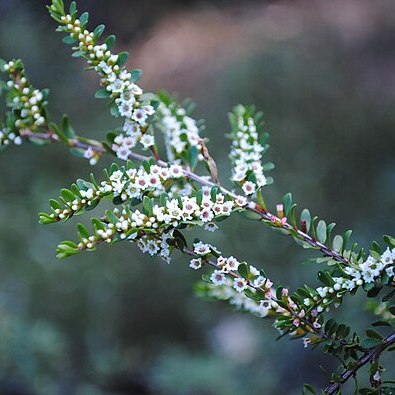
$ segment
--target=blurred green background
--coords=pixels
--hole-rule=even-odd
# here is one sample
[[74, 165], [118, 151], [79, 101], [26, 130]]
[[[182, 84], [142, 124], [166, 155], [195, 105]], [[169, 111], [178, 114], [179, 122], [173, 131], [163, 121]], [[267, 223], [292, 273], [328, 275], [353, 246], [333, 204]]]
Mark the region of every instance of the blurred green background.
[[[130, 67], [145, 69], [141, 85], [147, 90], [178, 91], [181, 98], [190, 97], [197, 102], [196, 117], [206, 118], [211, 151], [217, 160], [225, 186], [230, 173], [228, 160], [227, 113], [236, 103], [253, 104], [264, 111], [267, 129], [271, 134], [271, 148], [268, 157], [276, 163], [275, 184], [267, 190], [267, 200], [274, 205], [285, 192], [292, 191], [297, 202], [326, 220], [337, 222], [340, 232], [353, 228], [355, 240], [366, 246], [372, 240], [394, 232], [395, 131], [395, 6], [391, 0], [309, 1], [190, 1], [80, 0], [79, 8], [91, 11], [92, 24], [105, 23], [109, 31], [118, 35], [118, 48], [131, 51]], [[0, 211], [0, 394], [139, 394], [212, 395], [299, 394], [304, 381], [322, 387], [327, 381], [319, 366], [334, 370], [336, 362], [316, 351], [304, 350], [300, 341], [274, 341], [277, 334], [268, 321], [232, 312], [227, 306], [195, 298], [192, 287], [201, 275], [188, 269], [186, 257], [176, 256], [170, 266], [142, 255], [134, 245], [122, 244], [59, 262], [53, 254], [57, 243], [75, 236], [75, 220], [63, 226], [39, 226], [36, 213], [47, 209], [47, 198], [58, 196], [58, 190], [92, 171], [87, 162], [70, 156], [62, 147], [39, 148], [27, 145], [1, 152]], [[44, 8], [46, 1], [0, 0], [0, 58], [22, 57], [34, 86], [51, 88], [50, 103], [53, 119], [59, 119], [64, 111], [69, 114], [77, 131], [99, 139], [117, 122], [93, 96], [97, 86], [96, 75], [82, 71], [82, 62], [72, 59]], [[313, 255], [297, 248], [294, 243], [253, 222], [236, 217], [224, 222], [220, 231], [205, 237], [225, 253], [264, 267], [273, 280], [291, 287], [305, 283], [316, 285], [316, 268], [299, 263]], [[336, 316], [362, 330], [373, 317], [365, 308], [365, 299], [359, 295], [348, 299]], [[104, 162], [92, 170], [99, 176]]]

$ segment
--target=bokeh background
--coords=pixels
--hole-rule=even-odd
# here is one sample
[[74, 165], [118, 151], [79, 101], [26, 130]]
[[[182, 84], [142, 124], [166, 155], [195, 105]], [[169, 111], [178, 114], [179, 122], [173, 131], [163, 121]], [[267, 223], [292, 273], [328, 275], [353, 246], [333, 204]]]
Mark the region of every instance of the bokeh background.
[[[267, 129], [271, 134], [271, 147], [268, 157], [276, 163], [275, 184], [267, 189], [267, 200], [274, 205], [285, 192], [292, 191], [296, 201], [324, 219], [338, 223], [338, 231], [355, 230], [354, 239], [364, 245], [384, 234], [394, 234], [395, 134], [395, 6], [392, 0], [221, 1], [171, 0], [150, 1], [124, 0], [81, 0], [78, 8], [91, 11], [91, 24], [106, 23], [108, 32], [118, 34], [118, 48], [131, 51], [130, 67], [144, 69], [141, 85], [147, 90], [177, 92], [180, 98], [190, 97], [198, 103], [195, 116], [207, 120], [206, 132], [225, 184], [229, 174], [227, 113], [236, 103], [253, 104], [264, 111]], [[299, 394], [304, 381], [319, 387], [327, 383], [319, 364], [332, 371], [337, 364], [317, 351], [304, 350], [300, 341], [275, 340], [277, 334], [268, 321], [233, 312], [225, 305], [196, 298], [192, 289], [200, 274], [187, 269], [186, 258], [179, 256], [169, 265], [143, 256], [134, 245], [103, 246], [95, 254], [84, 254], [60, 263], [53, 252], [58, 242], [75, 236], [75, 220], [63, 226], [39, 226], [36, 213], [47, 208], [47, 198], [57, 196], [58, 190], [93, 170], [86, 162], [70, 156], [62, 147], [39, 148], [26, 145], [0, 153], [0, 394], [138, 394], [211, 395]], [[34, 86], [51, 88], [50, 103], [53, 119], [59, 119], [64, 111], [69, 114], [77, 131], [101, 139], [107, 130], [118, 124], [93, 96], [97, 86], [96, 75], [82, 71], [82, 62], [70, 58], [70, 48], [64, 46], [45, 10], [45, 0], [0, 0], [0, 58], [21, 57], [26, 64]], [[237, 217], [225, 222], [221, 230], [209, 236], [211, 241], [225, 252], [265, 268], [273, 280], [291, 287], [307, 282], [316, 286], [316, 267], [300, 264], [312, 255], [259, 224]], [[366, 309], [364, 297], [347, 298], [344, 309], [335, 315], [361, 331], [373, 317]], [[100, 176], [100, 165], [92, 171]]]

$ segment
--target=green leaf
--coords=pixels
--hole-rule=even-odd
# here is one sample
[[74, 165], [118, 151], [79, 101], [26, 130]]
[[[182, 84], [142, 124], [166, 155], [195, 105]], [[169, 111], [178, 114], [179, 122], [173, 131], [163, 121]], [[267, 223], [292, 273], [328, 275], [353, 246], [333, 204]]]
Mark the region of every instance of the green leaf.
[[42, 224], [50, 224], [56, 222], [55, 220], [50, 217], [47, 213], [41, 212], [39, 214], [39, 223]]
[[317, 274], [319, 280], [325, 285], [329, 287], [331, 287], [334, 283], [334, 281], [331, 275], [327, 272], [319, 271]]
[[267, 162], [263, 164], [262, 169], [265, 172], [269, 171], [275, 168], [275, 164], [272, 162]]
[[112, 211], [108, 210], [106, 210], [105, 213], [106, 217], [111, 223], [115, 225], [118, 221], [118, 219]]
[[81, 240], [84, 239], [88, 239], [89, 237], [89, 233], [85, 226], [80, 223], [77, 225], [78, 234]]
[[74, 38], [69, 35], [67, 36], [66, 36], [62, 39], [63, 43], [67, 44], [68, 45], [72, 45], [77, 42], [76, 41]]
[[105, 40], [105, 44], [107, 45], [108, 50], [111, 50], [112, 49], [114, 44], [115, 44], [116, 38], [114, 35], [112, 35], [108, 36]]
[[87, 23], [89, 18], [89, 14], [88, 12], [84, 12], [80, 17], [79, 19], [81, 24], [82, 29]]
[[382, 340], [383, 338], [380, 334], [372, 329], [367, 329], [366, 331], [366, 335], [370, 338], [375, 339]]
[[382, 341], [378, 339], [372, 338], [367, 338], [369, 339], [364, 339], [360, 344], [361, 347], [365, 349], [371, 348], [382, 344]]
[[256, 220], [261, 219], [261, 215], [252, 211], [248, 210], [239, 211], [239, 213], [245, 218], [251, 220]]
[[64, 114], [61, 123], [61, 129], [64, 135], [69, 139], [75, 138], [76, 136], [75, 132], [74, 131], [69, 122], [68, 116]]
[[336, 235], [333, 240], [332, 243], [332, 247], [335, 252], [341, 252], [341, 251], [343, 244], [343, 237], [339, 235]]
[[241, 263], [238, 268], [238, 272], [242, 278], [243, 277], [244, 279], [248, 279], [249, 273], [248, 267], [246, 263]]
[[75, 58], [79, 58], [84, 56], [85, 54], [85, 52], [78, 50], [79, 51], [74, 51], [71, 56]]
[[109, 98], [111, 94], [108, 90], [103, 88], [104, 89], [101, 89], [97, 90], [95, 94], [95, 98], [100, 99], [105, 99]]
[[118, 56], [117, 65], [121, 66], [125, 64], [127, 61], [129, 56], [128, 52], [125, 51], [118, 54]]
[[325, 243], [327, 235], [327, 231], [326, 222], [322, 220], [320, 220], [317, 225], [317, 230], [316, 228], [317, 235], [318, 242]]
[[74, 1], [73, 0], [70, 4], [69, 10], [69, 14], [72, 16], [76, 13], [77, 9], [76, 2]]
[[99, 38], [103, 33], [105, 29], [105, 25], [101, 24], [102, 25], [97, 26], [93, 32], [94, 36], [97, 38]]
[[392, 237], [388, 235], [384, 235], [383, 237], [384, 241], [389, 247], [394, 248], [395, 246], [395, 238]]
[[317, 394], [315, 390], [312, 386], [308, 384], [304, 384], [303, 386], [303, 390], [302, 395], [306, 395], [311, 394], [315, 395]]
[[119, 117], [120, 115], [118, 107], [116, 105], [112, 105], [110, 109], [110, 111], [111, 115], [115, 117]]
[[389, 322], [383, 320], [379, 320], [379, 321], [374, 322], [373, 321], [372, 326], [376, 327], [383, 326], [391, 326]]
[[196, 146], [190, 146], [188, 152], [189, 163], [192, 169], [194, 169], [196, 166], [198, 162], [199, 150]]
[[149, 216], [149, 217], [153, 215], [153, 212], [154, 200], [146, 196], [144, 196], [143, 199], [143, 208], [146, 215]]
[[285, 216], [288, 216], [288, 214], [291, 208], [292, 204], [292, 194], [290, 193], [288, 193], [284, 195], [282, 201], [283, 201], [284, 213]]
[[372, 246], [372, 250], [376, 252], [378, 254], [382, 254], [383, 251], [382, 250], [381, 246], [375, 241], [373, 241], [371, 245]]
[[62, 188], [60, 192], [61, 195], [66, 201], [71, 202], [75, 199], [75, 195], [69, 190], [65, 188]]
[[306, 233], [308, 233], [310, 229], [311, 223], [311, 215], [308, 209], [304, 209], [301, 214], [301, 222], [305, 223], [306, 225]]
[[63, 210], [63, 206], [57, 201], [53, 199], [50, 199], [49, 202], [50, 206], [55, 210], [58, 209]]
[[342, 252], [343, 252], [347, 249], [347, 245], [351, 236], [352, 232], [352, 230], [347, 230], [349, 231], [346, 231], [343, 237], [343, 239]]
[[143, 71], [139, 69], [135, 69], [131, 71], [131, 81], [134, 82], [138, 82], [140, 79], [143, 73]]

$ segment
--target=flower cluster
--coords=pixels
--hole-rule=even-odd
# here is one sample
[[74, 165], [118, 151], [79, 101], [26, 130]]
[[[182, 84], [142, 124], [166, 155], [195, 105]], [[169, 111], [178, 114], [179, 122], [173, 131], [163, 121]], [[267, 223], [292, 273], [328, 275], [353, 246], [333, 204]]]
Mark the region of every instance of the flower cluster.
[[157, 110], [158, 120], [158, 126], [164, 132], [168, 161], [173, 162], [176, 160], [182, 160], [182, 153], [190, 151], [190, 147], [196, 147], [198, 153], [197, 160], [203, 160], [203, 156], [200, 154], [201, 146], [201, 138], [199, 134], [199, 128], [195, 119], [191, 118], [187, 113], [186, 109], [180, 106], [168, 97], [162, 94], [159, 95], [160, 103]]
[[[9, 78], [6, 84], [8, 91], [8, 98], [7, 102], [14, 113], [16, 118], [14, 124], [17, 134], [20, 130], [27, 129], [34, 132], [46, 125], [45, 104], [46, 106], [46, 91], [42, 91], [35, 89], [30, 85], [22, 63], [20, 60], [12, 60], [2, 66], [2, 70], [8, 74]], [[16, 144], [18, 144], [19, 140], [18, 138]]]
[[97, 92], [99, 97], [109, 97], [115, 102], [112, 114], [125, 118], [123, 129], [124, 135], [120, 135], [113, 143], [112, 148], [120, 159], [126, 160], [130, 153], [132, 148], [134, 148], [139, 140], [145, 149], [147, 149], [155, 144], [153, 135], [147, 135], [147, 120], [155, 111], [149, 100], [144, 100], [143, 91], [135, 82], [140, 77], [137, 71], [129, 72], [123, 65], [127, 58], [127, 53], [115, 54], [111, 53], [111, 44], [107, 41], [101, 45], [97, 43], [99, 36], [104, 28], [99, 32], [91, 32], [85, 29], [85, 22], [69, 14], [61, 16], [61, 21], [63, 25], [62, 30], [68, 33], [71, 40], [75, 40], [78, 44], [76, 54], [84, 57], [90, 65], [92, 65], [101, 77], [101, 84], [105, 90]]
[[[92, 249], [98, 244], [104, 241], [110, 243], [117, 237], [121, 240], [126, 240], [138, 241], [140, 247], [143, 252], [147, 252], [151, 255], [159, 255], [169, 261], [169, 252], [167, 241], [172, 231], [180, 225], [194, 226], [198, 223], [206, 223], [221, 216], [229, 216], [232, 212], [234, 205], [233, 201], [225, 201], [223, 195], [219, 193], [213, 199], [210, 188], [205, 188], [200, 198], [185, 196], [173, 199], [165, 199], [164, 204], [157, 204], [153, 198], [146, 200], [143, 205], [143, 210], [132, 211], [128, 206], [124, 206], [122, 210], [115, 209], [110, 213], [106, 213], [107, 220], [95, 221], [95, 234], [91, 236], [84, 235], [78, 245], [78, 250]], [[104, 185], [98, 189], [104, 193], [116, 190], [118, 194], [123, 194], [123, 181], [117, 182], [124, 176], [120, 173], [116, 172], [112, 174], [112, 185]], [[148, 181], [137, 175], [134, 184], [144, 184], [144, 188], [148, 187]], [[84, 192], [85, 199], [94, 199], [94, 193], [92, 188]], [[195, 252], [197, 248], [200, 255], [204, 255], [204, 244], [200, 250], [195, 244]], [[214, 250], [212, 246], [207, 245], [210, 252]], [[77, 203], [72, 209], [78, 210]], [[70, 215], [61, 213], [59, 216]], [[232, 265], [230, 259], [228, 265]], [[126, 196], [129, 193], [125, 191]]]
[[101, 199], [105, 196], [111, 194], [115, 197], [119, 197], [123, 201], [130, 199], [136, 198], [141, 200], [144, 195], [153, 194], [151, 195], [156, 196], [165, 191], [165, 182], [171, 180], [176, 180], [183, 177], [183, 171], [181, 167], [177, 165], [172, 165], [168, 167], [161, 167], [157, 165], [151, 165], [148, 172], [142, 166], [137, 169], [132, 167], [124, 168], [113, 171], [106, 181], [101, 181], [100, 186], [79, 180], [77, 189], [70, 199], [65, 195], [62, 200], [65, 204], [65, 208], [58, 205], [53, 204], [50, 218], [57, 221], [69, 218], [73, 215], [81, 212], [84, 207], [94, 206]]
[[[344, 276], [337, 277], [333, 277], [333, 285], [331, 286], [320, 287], [316, 290], [323, 301], [316, 308], [319, 312], [323, 311], [326, 306], [334, 300], [339, 301], [344, 293], [352, 291], [361, 286], [372, 283], [386, 275], [388, 281], [394, 278], [395, 247], [391, 251], [388, 247], [382, 254], [375, 257], [369, 255], [367, 259], [362, 263], [353, 267], [347, 267], [343, 268]], [[312, 304], [310, 300], [306, 298], [305, 302], [307, 305]]]
[[258, 141], [258, 136], [257, 127], [250, 109], [240, 105], [233, 110], [235, 111], [229, 116], [232, 124], [232, 148], [229, 156], [232, 161], [233, 166], [232, 173], [232, 180], [242, 186], [243, 191], [247, 195], [251, 195], [259, 188], [267, 184], [267, 180], [263, 172], [263, 168], [261, 160], [264, 147]]
[[[199, 269], [208, 262], [210, 255], [214, 257], [216, 261], [211, 261], [211, 265], [216, 268], [209, 277], [209, 283], [206, 285], [208, 289], [207, 295], [221, 300], [227, 300], [231, 305], [259, 316], [264, 317], [271, 313], [284, 311], [275, 300], [275, 294], [272, 287], [273, 283], [267, 278], [258, 269], [251, 265], [248, 266], [245, 262], [240, 263], [234, 256], [223, 257], [216, 248], [209, 244], [201, 242], [197, 242], [193, 244], [195, 257], [190, 260], [189, 266], [195, 270]], [[245, 295], [247, 288], [254, 294], [257, 288], [264, 292], [264, 299], [257, 301]], [[248, 276], [242, 278], [238, 272], [239, 267], [242, 263], [248, 272]]]

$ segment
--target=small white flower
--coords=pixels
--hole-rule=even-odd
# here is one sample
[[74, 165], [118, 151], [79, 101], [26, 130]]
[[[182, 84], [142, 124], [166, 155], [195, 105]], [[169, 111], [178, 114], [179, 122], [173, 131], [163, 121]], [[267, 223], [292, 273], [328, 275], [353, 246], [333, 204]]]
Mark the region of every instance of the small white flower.
[[147, 149], [155, 144], [155, 140], [153, 135], [145, 134], [141, 137], [140, 142], [146, 150]]
[[200, 213], [199, 218], [204, 222], [209, 222], [213, 220], [214, 216], [214, 214], [210, 208], [204, 208]]
[[197, 259], [192, 259], [190, 262], [189, 267], [190, 267], [195, 270], [200, 269], [202, 266], [202, 262], [201, 258], [195, 258]]
[[194, 250], [195, 253], [201, 255], [206, 255], [210, 253], [211, 251], [210, 245], [209, 244], [205, 244], [200, 241], [200, 242], [195, 243], [193, 244]]
[[246, 195], [250, 195], [254, 193], [256, 189], [256, 185], [253, 183], [249, 181], [247, 181], [243, 184], [242, 188]]
[[183, 170], [181, 166], [177, 165], [171, 165], [169, 169], [169, 170], [171, 177], [176, 178], [182, 177], [183, 175]]
[[241, 292], [245, 290], [248, 287], [247, 282], [244, 278], [236, 278], [233, 283], [233, 287], [237, 292]]
[[140, 124], [140, 125], [144, 125], [146, 120], [148, 116], [147, 112], [142, 109], [137, 109], [133, 112], [132, 119], [134, 120]]
[[115, 79], [112, 83], [107, 86], [107, 90], [108, 90], [114, 93], [119, 93], [123, 91], [125, 87], [125, 82], [119, 79]]
[[226, 278], [224, 274], [220, 271], [219, 270], [215, 270], [210, 277], [210, 279], [213, 283], [214, 285], [219, 286], [224, 284], [226, 280]]
[[372, 283], [374, 280], [374, 273], [372, 269], [368, 268], [362, 272], [362, 276], [365, 282], [368, 283]]
[[241, 207], [247, 205], [248, 201], [246, 197], [239, 195], [238, 195], [235, 200], [236, 204]]
[[389, 277], [393, 277], [394, 275], [394, 266], [392, 266], [387, 268], [386, 267], [386, 272]]
[[387, 248], [387, 249], [381, 256], [381, 262], [385, 265], [387, 265], [393, 263], [393, 259], [392, 254], [389, 248]]
[[238, 269], [240, 263], [239, 263], [237, 259], [232, 256], [228, 258], [227, 257], [226, 268], [230, 271], [234, 271]]

